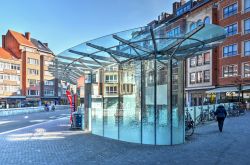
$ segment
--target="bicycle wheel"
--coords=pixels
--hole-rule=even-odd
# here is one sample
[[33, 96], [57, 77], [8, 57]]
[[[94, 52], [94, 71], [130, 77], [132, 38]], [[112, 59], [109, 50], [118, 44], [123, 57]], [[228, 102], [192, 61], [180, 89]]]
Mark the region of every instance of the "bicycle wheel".
[[189, 129], [185, 130], [185, 136], [188, 137], [192, 136], [194, 132], [194, 127], [190, 127]]

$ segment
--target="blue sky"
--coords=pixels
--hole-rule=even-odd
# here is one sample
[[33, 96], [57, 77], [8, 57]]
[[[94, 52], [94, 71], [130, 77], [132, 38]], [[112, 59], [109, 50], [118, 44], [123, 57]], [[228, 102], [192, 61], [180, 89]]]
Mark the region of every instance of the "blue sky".
[[145, 25], [154, 19], [162, 12], [172, 12], [172, 3], [176, 0], [6, 0], [1, 2], [0, 13], [0, 35], [5, 34], [9, 28], [10, 29], [23, 33], [27, 31], [31, 32], [31, 37], [38, 39], [44, 42], [48, 42], [51, 49], [55, 54], [59, 53], [68, 48], [88, 40], [92, 39], [116, 32], [138, 27]]

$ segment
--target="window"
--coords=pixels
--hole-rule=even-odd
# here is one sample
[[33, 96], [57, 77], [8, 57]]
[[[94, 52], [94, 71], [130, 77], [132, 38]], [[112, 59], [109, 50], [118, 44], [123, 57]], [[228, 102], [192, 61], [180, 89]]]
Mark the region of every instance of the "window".
[[4, 63], [4, 69], [9, 69], [10, 71], [11, 67], [11, 64], [9, 63]]
[[196, 73], [194, 72], [195, 73], [190, 73], [190, 84], [195, 84], [196, 80]]
[[28, 69], [28, 74], [33, 75], [39, 75], [39, 71], [35, 69]]
[[205, 70], [204, 73], [204, 82], [210, 82], [210, 70]]
[[230, 77], [237, 76], [238, 72], [238, 68], [237, 67], [239, 66], [235, 65], [229, 65], [227, 66], [223, 66], [223, 77]]
[[18, 75], [12, 75], [4, 74], [0, 74], [0, 79], [3, 80], [16, 81], [20, 81], [20, 76]]
[[250, 1], [248, 0], [244, 0], [244, 10], [245, 12], [249, 12], [250, 10]]
[[244, 21], [244, 34], [250, 33], [250, 19], [248, 19]]
[[14, 70], [20, 70], [20, 65], [16, 64], [11, 64], [11, 69]]
[[230, 25], [225, 27], [225, 31], [227, 32], [227, 38], [228, 36], [232, 36], [236, 34], [237, 34], [238, 28], [237, 23]]
[[190, 58], [190, 67], [195, 67], [197, 62], [197, 57], [194, 57]]
[[108, 67], [107, 68], [106, 66], [105, 71], [109, 71], [113, 72], [114, 71], [118, 71], [118, 66], [110, 66]]
[[44, 62], [46, 66], [54, 66], [54, 62], [52, 61], [46, 61]]
[[39, 91], [37, 90], [28, 90], [28, 95], [31, 96], [38, 96], [39, 95]]
[[238, 5], [239, 4], [235, 3], [229, 6], [224, 8], [223, 11], [223, 18], [226, 18], [233, 15], [237, 14], [238, 6]]
[[210, 17], [206, 16], [208, 17], [205, 17], [204, 22], [206, 24], [210, 24], [211, 22], [210, 21]]
[[243, 67], [244, 73], [244, 77], [250, 77], [250, 63], [244, 63]]
[[250, 56], [250, 39], [249, 41], [245, 41], [244, 44], [244, 56]]
[[105, 78], [105, 82], [109, 83], [113, 83], [117, 82], [117, 75], [106, 75]]
[[200, 71], [195, 74], [197, 74], [196, 79], [197, 77], [196, 82], [198, 83], [202, 83], [203, 82], [203, 78], [202, 71]]
[[44, 85], [53, 86], [54, 85], [54, 81], [52, 80], [45, 80], [44, 83]]
[[112, 94], [117, 93], [117, 87], [115, 86], [110, 86], [106, 87], [106, 93], [108, 94]]
[[29, 86], [33, 86], [38, 85], [39, 81], [35, 79], [28, 79]]
[[46, 76], [51, 76], [51, 72], [47, 70], [45, 70], [44, 73]]
[[190, 26], [190, 31], [194, 30], [196, 28], [196, 24], [194, 23], [193, 22]]
[[180, 27], [175, 27], [177, 28], [174, 28], [168, 31], [167, 33], [167, 37], [175, 37], [179, 35], [180, 33]]
[[186, 3], [177, 9], [176, 15], [178, 16], [183, 14], [191, 9], [191, 5], [192, 5], [191, 1], [190, 1]]
[[44, 95], [49, 96], [54, 96], [54, 90], [44, 90]]
[[199, 66], [203, 65], [203, 56], [201, 55], [199, 55], [197, 59], [197, 65]]
[[199, 26], [203, 24], [202, 20], [198, 20], [197, 22], [197, 26]]
[[39, 63], [38, 59], [28, 58], [28, 63], [31, 64], [35, 65], [39, 65]]
[[210, 64], [210, 52], [206, 52], [205, 54], [204, 52], [204, 64]]
[[223, 49], [223, 57], [228, 57], [237, 55], [237, 46], [238, 48], [237, 44], [232, 44], [234, 45], [225, 46]]

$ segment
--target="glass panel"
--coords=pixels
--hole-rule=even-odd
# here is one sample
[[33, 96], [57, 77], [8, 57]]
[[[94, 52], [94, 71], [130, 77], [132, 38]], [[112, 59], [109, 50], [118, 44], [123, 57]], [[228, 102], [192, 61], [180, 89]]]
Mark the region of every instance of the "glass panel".
[[145, 72], [145, 108], [146, 109], [142, 108], [142, 129], [143, 127], [142, 134], [142, 143], [145, 144], [155, 144], [155, 125], [154, 120], [155, 122], [154, 99], [154, 80], [155, 82], [154, 75], [154, 62], [153, 60], [143, 61]]
[[[109, 81], [104, 83], [104, 94], [103, 92], [104, 100], [104, 122], [104, 136], [107, 137], [115, 139], [118, 139], [118, 108], [119, 110], [118, 103], [119, 99], [118, 94], [118, 81]], [[115, 70], [110, 70], [109, 68], [105, 67], [104, 72], [104, 76], [102, 77], [110, 76], [115, 77], [113, 76], [118, 75], [118, 70], [114, 71]]]
[[161, 145], [167, 145], [171, 144], [171, 132], [170, 115], [170, 111], [169, 111], [167, 106], [168, 100], [169, 99], [167, 95], [168, 94], [167, 87], [168, 83], [167, 79], [168, 73], [167, 67], [169, 66], [157, 62], [157, 107], [156, 126], [156, 144]]
[[246, 56], [250, 56], [250, 41], [246, 41], [244, 44], [244, 55]]
[[184, 106], [183, 99], [184, 95], [183, 84], [183, 79], [184, 81], [183, 74], [184, 66], [183, 62], [178, 62], [174, 60], [173, 61], [173, 77], [176, 73], [178, 76], [178, 77], [177, 81], [173, 81], [172, 94], [172, 98], [171, 96], [172, 102], [172, 117], [173, 121], [172, 126], [172, 144], [179, 144], [184, 142]]
[[103, 99], [101, 98], [96, 98], [92, 97], [92, 133], [98, 135], [103, 136], [103, 107], [102, 109], [103, 103]]
[[129, 62], [122, 65], [120, 70], [120, 74], [121, 98], [121, 102], [119, 124], [119, 128], [120, 140], [126, 141], [130, 142], [141, 143], [141, 97], [140, 99], [141, 93], [141, 63], [140, 61], [137, 61], [133, 62]]

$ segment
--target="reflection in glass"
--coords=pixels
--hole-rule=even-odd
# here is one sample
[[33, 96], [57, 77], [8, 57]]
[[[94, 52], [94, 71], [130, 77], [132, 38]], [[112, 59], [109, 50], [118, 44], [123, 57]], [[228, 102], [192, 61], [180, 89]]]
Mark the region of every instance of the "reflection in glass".
[[143, 62], [145, 75], [145, 110], [143, 107], [142, 112], [142, 143], [145, 144], [155, 144], [155, 121], [154, 98], [154, 91], [155, 89], [154, 84], [155, 80], [154, 73], [154, 62], [153, 60], [149, 61], [149, 60]]
[[120, 140], [126, 141], [130, 142], [141, 143], [141, 98], [140, 100], [141, 92], [140, 94], [141, 88], [141, 67], [140, 62], [129, 62], [122, 65], [120, 70], [121, 80], [120, 84], [121, 90], [121, 101], [119, 127]]

